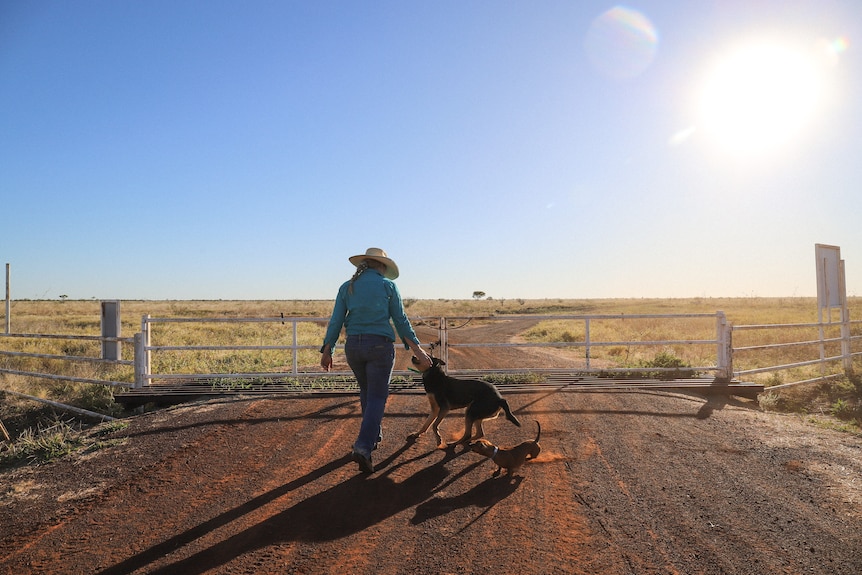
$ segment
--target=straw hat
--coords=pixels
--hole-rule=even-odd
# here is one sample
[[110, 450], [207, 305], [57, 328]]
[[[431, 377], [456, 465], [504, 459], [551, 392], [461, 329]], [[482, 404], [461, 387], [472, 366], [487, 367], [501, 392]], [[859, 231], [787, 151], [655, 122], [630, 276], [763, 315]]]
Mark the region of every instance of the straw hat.
[[364, 254], [353, 256], [349, 258], [350, 263], [357, 266], [364, 260], [374, 260], [384, 264], [386, 267], [386, 271], [383, 276], [394, 281], [399, 275], [399, 271], [395, 262], [387, 256], [386, 252], [379, 248], [368, 248]]

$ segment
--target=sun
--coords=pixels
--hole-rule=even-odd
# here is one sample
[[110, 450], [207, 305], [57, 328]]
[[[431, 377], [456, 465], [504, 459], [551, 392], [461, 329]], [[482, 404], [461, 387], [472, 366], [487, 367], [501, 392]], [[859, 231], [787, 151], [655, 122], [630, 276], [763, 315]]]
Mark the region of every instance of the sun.
[[773, 152], [796, 140], [815, 114], [820, 100], [822, 84], [818, 62], [813, 53], [788, 44], [775, 41], [758, 41], [740, 45], [720, 59], [708, 75], [701, 95], [698, 130], [709, 136], [723, 149], [739, 156], [758, 157]]

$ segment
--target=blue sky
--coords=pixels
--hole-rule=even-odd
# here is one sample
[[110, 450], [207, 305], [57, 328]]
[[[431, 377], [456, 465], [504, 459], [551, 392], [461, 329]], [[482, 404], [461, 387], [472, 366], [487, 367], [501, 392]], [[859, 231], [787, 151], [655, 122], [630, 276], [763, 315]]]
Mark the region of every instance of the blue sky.
[[0, 7], [0, 263], [11, 263], [12, 299], [329, 299], [353, 270], [346, 259], [372, 246], [383, 248], [400, 264], [403, 297], [469, 299], [475, 290], [499, 298], [815, 296], [815, 243], [841, 246], [850, 296], [862, 294], [862, 170], [858, 159], [862, 134], [862, 4], [854, 0], [692, 0], [615, 3], [587, 1], [185, 1], [181, 0], [57, 1], [3, 0]]

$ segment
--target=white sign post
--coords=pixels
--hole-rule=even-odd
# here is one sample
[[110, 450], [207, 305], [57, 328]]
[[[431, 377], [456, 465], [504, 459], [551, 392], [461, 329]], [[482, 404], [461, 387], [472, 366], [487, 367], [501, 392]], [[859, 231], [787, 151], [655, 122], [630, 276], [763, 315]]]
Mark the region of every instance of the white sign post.
[[841, 326], [841, 350], [844, 368], [848, 370], [852, 368], [852, 361], [850, 345], [850, 321], [846, 298], [845, 270], [839, 247], [821, 244], [815, 244], [818, 309], [818, 320], [820, 324], [820, 344], [821, 362], [825, 359], [824, 333], [823, 322], [823, 311], [826, 310], [828, 317], [828, 323], [832, 324], [832, 310], [836, 308], [839, 310]]

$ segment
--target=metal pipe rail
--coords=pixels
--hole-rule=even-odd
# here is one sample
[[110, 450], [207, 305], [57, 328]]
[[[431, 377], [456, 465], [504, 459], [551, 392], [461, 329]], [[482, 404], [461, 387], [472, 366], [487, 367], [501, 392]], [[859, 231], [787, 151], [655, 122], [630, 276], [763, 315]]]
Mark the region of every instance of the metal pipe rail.
[[[292, 316], [266, 317], [219, 318], [162, 318], [144, 315], [141, 322], [141, 332], [134, 337], [135, 355], [135, 389], [149, 384], [153, 379], [162, 378], [166, 375], [174, 376], [174, 374], [153, 374], [151, 366], [152, 351], [235, 351], [276, 350], [291, 351], [293, 368], [289, 375], [299, 375], [298, 356], [300, 350], [318, 349], [317, 345], [298, 345], [298, 322], [305, 322], [325, 325], [329, 318]], [[151, 346], [152, 334], [151, 324], [158, 323], [291, 323], [293, 345], [271, 346]], [[251, 378], [262, 377], [261, 374], [225, 374], [230, 377], [239, 378]], [[181, 377], [191, 377], [196, 374], [175, 374]]]
[[[448, 362], [448, 350], [457, 348], [500, 347], [524, 348], [531, 347], [583, 347], [585, 352], [586, 371], [629, 372], [636, 368], [614, 368], [592, 369], [591, 364], [591, 349], [595, 347], [628, 346], [691, 345], [716, 345], [718, 349], [716, 365], [687, 367], [686, 370], [701, 371], [716, 371], [719, 377], [729, 378], [729, 357], [722, 351], [729, 346], [729, 333], [726, 329], [726, 319], [723, 312], [719, 311], [715, 313], [648, 314], [545, 315], [470, 316], [450, 316], [439, 319], [439, 328], [444, 349], [444, 360]], [[539, 321], [563, 321], [570, 320], [584, 323], [584, 341], [576, 342], [538, 342], [459, 344], [449, 342], [448, 333], [452, 329], [447, 326], [448, 321], [464, 321], [461, 327], [473, 321], [513, 321], [525, 319]], [[716, 319], [716, 339], [679, 340], [595, 341], [591, 335], [591, 322], [596, 321], [611, 320], [624, 321], [643, 319]], [[677, 368], [650, 368], [651, 372], [675, 372]]]
[[19, 338], [42, 339], [55, 339], [78, 340], [83, 340], [113, 342], [119, 342], [132, 343], [134, 338], [122, 337], [108, 337], [98, 336], [76, 335], [48, 334], [20, 333], [0, 333], [0, 338]]
[[594, 341], [586, 342], [530, 342], [508, 343], [475, 343], [449, 344], [450, 347], [467, 348], [490, 347], [580, 347], [634, 346], [636, 345], [643, 346], [672, 345], [696, 345], [715, 344], [717, 340], [712, 339], [708, 340], [643, 340], [598, 342]]
[[845, 357], [840, 355], [825, 358], [805, 361], [781, 365], [735, 371], [734, 373], [738, 376], [750, 375], [799, 367], [821, 364], [825, 362], [842, 360]]
[[[0, 356], [23, 357], [45, 359], [50, 359], [66, 361], [82, 361], [96, 363], [115, 364], [133, 366], [135, 361], [129, 360], [111, 360], [107, 359], [83, 356], [75, 356], [48, 354], [41, 354], [26, 352], [13, 352], [0, 350]], [[0, 372], [4, 371], [0, 368]]]
[[[582, 320], [587, 319], [596, 320], [654, 319], [713, 318], [724, 312], [714, 313], [702, 313], [656, 314], [589, 314], [583, 315], [579, 314], [539, 315], [508, 314], [504, 315], [478, 316], [445, 316], [445, 320], [482, 321], [492, 321], [526, 319], [545, 320], [554, 320], [567, 319]], [[441, 318], [416, 317], [415, 320], [428, 321], [437, 321]]]
[[[317, 350], [319, 346], [298, 344], [298, 323], [305, 322], [325, 326], [329, 318], [291, 316], [287, 317], [183, 318], [152, 317], [145, 315], [142, 319], [142, 329], [135, 339], [136, 358], [135, 388], [144, 387], [156, 379], [173, 380], [196, 378], [218, 379], [223, 378], [247, 379], [285, 377], [309, 377], [325, 375], [345, 375], [349, 372], [325, 372], [313, 370], [301, 372], [298, 365], [298, 353], [303, 350]], [[684, 367], [684, 371], [717, 371], [720, 376], [727, 378], [729, 367], [723, 359], [723, 349], [728, 346], [726, 324], [723, 312], [711, 313], [657, 314], [537, 315], [477, 316], [453, 316], [434, 318], [412, 317], [414, 325], [427, 325], [438, 328], [440, 355], [448, 363], [448, 350], [456, 348], [555, 348], [578, 347], [585, 348], [586, 372], [630, 372], [638, 368], [590, 368], [591, 347], [614, 346], [708, 345], [718, 345], [718, 365]], [[226, 374], [152, 373], [152, 353], [168, 351], [291, 351], [293, 364], [290, 372], [274, 373], [230, 373]], [[292, 328], [292, 345], [151, 345], [154, 323], [290, 323]], [[449, 341], [448, 333], [473, 322], [515, 321], [520, 320], [574, 321], [584, 322], [584, 340], [576, 342], [564, 341], [559, 342], [473, 343], [453, 343]], [[590, 322], [603, 320], [686, 319], [716, 319], [716, 339], [689, 339], [657, 340], [595, 341], [590, 335]], [[517, 370], [497, 370], [501, 373], [532, 371], [554, 373], [553, 369], [521, 369]], [[682, 368], [649, 367], [650, 372], [679, 372]], [[467, 373], [471, 370], [449, 369], [453, 373]], [[450, 322], [463, 322], [459, 327], [450, 327]], [[396, 372], [393, 374], [409, 376], [409, 372]]]
[[773, 391], [779, 389], [805, 384], [822, 382], [843, 377], [844, 377], [844, 374], [831, 374], [794, 382], [769, 386], [768, 390]]
[[49, 374], [45, 373], [6, 369], [0, 369], [0, 373], [4, 373], [12, 375], [31, 377], [56, 381], [68, 381], [78, 383], [82, 383], [98, 385], [106, 385], [116, 387], [130, 387], [132, 383], [126, 382], [120, 382], [90, 378], [85, 378], [55, 374]]
[[[760, 324], [738, 325], [733, 326], [733, 331], [759, 330], [762, 329], [779, 329], [800, 328], [813, 327], [828, 326], [829, 324], [823, 324], [816, 322], [811, 323], [801, 323], [779, 324]], [[832, 325], [837, 326], [838, 324], [830, 324]]]
[[168, 345], [164, 346], [148, 346], [147, 349], [151, 351], [247, 351], [272, 350], [281, 350], [283, 351], [295, 349], [317, 349], [318, 346], [307, 345], [303, 346], [287, 346], [283, 345], [263, 346], [211, 346], [207, 345], [201, 346], [173, 346]]
[[813, 340], [797, 342], [793, 342], [772, 344], [768, 344], [749, 346], [734, 347], [734, 351], [740, 352], [745, 351], [776, 349], [788, 347], [801, 347], [813, 345], [819, 345], [823, 343], [833, 343], [843, 341], [843, 338], [831, 338], [820, 340]]
[[0, 393], [5, 393], [17, 397], [45, 404], [66, 411], [100, 420], [104, 422], [114, 421], [116, 418], [103, 414], [98, 413], [88, 410], [33, 396], [9, 390], [4, 390], [0, 389]]
[[[845, 373], [826, 373], [827, 363], [842, 361], [846, 371], [852, 364], [853, 358], [862, 355], [862, 352], [852, 352], [852, 342], [862, 339], [862, 336], [854, 336], [850, 334], [850, 327], [854, 324], [862, 324], [862, 320], [851, 320], [841, 322], [817, 322], [807, 323], [739, 325], [731, 327], [732, 332], [742, 331], [815, 328], [819, 330], [819, 338], [814, 340], [731, 347], [731, 353], [755, 351], [776, 350], [788, 348], [812, 346], [816, 345], [820, 347], [820, 356], [816, 359], [765, 367], [739, 370], [732, 370], [734, 377], [740, 377], [816, 365], [821, 365], [821, 376], [793, 382], [770, 386], [769, 389], [776, 389], [822, 381], [842, 377]], [[830, 344], [836, 344], [840, 343], [842, 348], [841, 354], [827, 357], [825, 353], [825, 345]], [[825, 328], [840, 329], [842, 334], [837, 337], [825, 337]]]
[[[23, 358], [45, 359], [69, 362], [82, 362], [113, 365], [134, 366], [135, 362], [131, 360], [109, 359], [98, 357], [23, 352], [0, 350], [0, 356]], [[25, 370], [20, 370], [5, 368], [0, 368], [0, 374], [5, 374], [42, 379], [118, 387], [129, 387], [131, 383], [90, 378], [78, 377]], [[135, 338], [94, 336], [84, 335], [49, 334], [24, 333], [7, 333], [0, 334], [0, 338], [45, 339], [53, 339], [106, 342], [122, 342], [133, 343]], [[0, 390], [12, 393], [7, 390]]]

